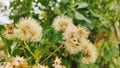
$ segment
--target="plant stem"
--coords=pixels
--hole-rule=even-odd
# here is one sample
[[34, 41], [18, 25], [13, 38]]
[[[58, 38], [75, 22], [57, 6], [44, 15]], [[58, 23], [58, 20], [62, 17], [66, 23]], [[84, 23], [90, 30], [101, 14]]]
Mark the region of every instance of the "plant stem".
[[[6, 41], [2, 35], [0, 33], [0, 36], [5, 45], [4, 50], [5, 54], [6, 53], [8, 59], [10, 56], [10, 54], [8, 49], [9, 47]], [[6, 49], [6, 47], [7, 47], [7, 48]]]
[[30, 49], [28, 45], [27, 45], [25, 41], [24, 40], [25, 47], [34, 58], [36, 59], [36, 57], [32, 51]]
[[42, 64], [43, 63], [48, 59], [56, 52], [63, 46], [61, 45], [53, 52], [46, 58], [40, 63]]
[[103, 42], [99, 52], [98, 55], [98, 57], [96, 61], [97, 61], [96, 64], [100, 59], [100, 58], [105, 46], [104, 47], [105, 41], [104, 39], [104, 42]]

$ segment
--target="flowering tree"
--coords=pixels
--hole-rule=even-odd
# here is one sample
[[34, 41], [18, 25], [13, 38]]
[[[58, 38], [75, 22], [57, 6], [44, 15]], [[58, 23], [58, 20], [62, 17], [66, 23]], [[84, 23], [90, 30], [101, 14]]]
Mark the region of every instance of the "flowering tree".
[[87, 0], [0, 0], [0, 68], [82, 68], [119, 68], [120, 66], [119, 61], [120, 63], [120, 58], [119, 54], [120, 42], [119, 44], [120, 38], [120, 31], [119, 27], [120, 15], [120, 4], [119, 0], [102, 0], [98, 1], [94, 0], [93, 1]]

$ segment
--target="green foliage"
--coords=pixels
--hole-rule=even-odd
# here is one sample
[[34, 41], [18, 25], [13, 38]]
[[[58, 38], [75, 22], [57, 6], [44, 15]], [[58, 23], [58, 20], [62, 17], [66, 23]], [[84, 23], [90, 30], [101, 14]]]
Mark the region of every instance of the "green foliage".
[[[62, 0], [59, 2], [60, 7], [55, 5], [59, 3], [56, 0], [38, 0], [38, 3], [41, 3], [44, 7], [45, 5], [45, 9], [39, 8], [41, 10], [45, 12], [41, 15], [43, 18], [44, 19], [39, 19], [39, 14], [31, 13], [32, 7], [32, 2], [34, 2], [34, 0], [24, 0], [21, 2], [20, 0], [16, 0], [10, 4], [13, 9], [12, 12], [10, 16], [11, 19], [14, 19], [14, 24], [18, 23], [19, 19], [23, 17], [28, 17], [30, 16], [38, 20], [43, 28], [42, 39], [38, 42], [26, 42], [26, 44], [23, 42], [17, 39], [13, 40], [8, 40], [4, 37], [2, 35], [5, 30], [5, 26], [1, 25], [0, 26], [0, 35], [2, 39], [5, 44], [4, 48], [3, 48], [8, 57], [9, 55], [13, 56], [20, 55], [20, 56], [24, 56], [28, 60], [31, 65], [36, 63], [36, 62], [40, 63], [43, 61], [58, 48], [59, 48], [60, 45], [63, 44], [62, 36], [61, 32], [57, 32], [51, 25], [53, 21], [54, 18], [59, 15], [66, 15], [72, 18], [73, 18], [74, 24], [76, 25], [80, 25], [78, 24], [85, 26], [90, 30], [90, 34], [89, 39], [94, 43], [99, 43], [102, 45], [100, 46], [96, 44], [96, 45], [98, 52], [98, 58], [95, 64], [90, 64], [86, 65], [82, 63], [79, 56], [72, 56], [68, 54], [67, 56], [64, 56], [60, 53], [63, 53], [64, 49], [64, 48], [59, 49], [57, 52], [56, 52], [42, 64], [46, 64], [50, 66], [52, 68], [52, 64], [54, 60], [55, 56], [63, 57], [62, 58], [62, 64], [66, 66], [68, 68], [72, 68], [70, 67], [75, 66], [71, 64], [74, 63], [76, 67], [77, 68], [119, 68], [120, 66], [120, 53], [119, 48], [120, 50], [120, 44], [118, 40], [115, 38], [117, 37], [116, 30], [114, 25], [116, 21], [120, 22], [120, 0]], [[49, 6], [49, 2], [51, 1], [53, 3], [53, 7]], [[104, 42], [99, 41], [104, 38]], [[35, 55], [31, 55], [30, 51], [34, 54]], [[52, 11], [51, 8], [54, 8]], [[12, 45], [15, 45], [13, 48]], [[114, 36], [113, 34], [114, 32]]]

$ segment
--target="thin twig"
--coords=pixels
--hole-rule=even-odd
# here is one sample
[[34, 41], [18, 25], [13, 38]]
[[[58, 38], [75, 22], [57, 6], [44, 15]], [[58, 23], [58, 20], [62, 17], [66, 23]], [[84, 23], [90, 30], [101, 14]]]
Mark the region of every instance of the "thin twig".
[[43, 63], [48, 59], [56, 52], [63, 46], [61, 45], [53, 52], [46, 58], [40, 63], [42, 64]]
[[28, 45], [27, 45], [25, 41], [24, 40], [25, 47], [34, 58], [36, 59], [36, 57], [32, 51], [30, 49]]

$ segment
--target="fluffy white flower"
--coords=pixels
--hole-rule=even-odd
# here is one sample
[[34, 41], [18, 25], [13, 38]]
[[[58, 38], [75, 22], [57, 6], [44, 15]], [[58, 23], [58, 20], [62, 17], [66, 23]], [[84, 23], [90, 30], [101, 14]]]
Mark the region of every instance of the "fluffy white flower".
[[96, 61], [97, 57], [97, 53], [96, 48], [93, 44], [86, 40], [82, 45], [81, 47], [82, 51], [84, 54], [84, 55], [81, 61], [86, 64], [93, 63]]
[[81, 50], [80, 44], [78, 42], [75, 44], [73, 44], [73, 43], [69, 41], [65, 41], [65, 47], [66, 51], [70, 54], [74, 54], [72, 55], [78, 54]]
[[68, 26], [72, 26], [73, 24], [73, 23], [72, 19], [66, 16], [62, 15], [60, 16], [58, 16], [54, 19], [53, 24], [52, 24], [55, 29], [55, 30], [60, 31], [65, 31], [66, 30]]
[[18, 38], [20, 38], [22, 40], [26, 40], [35, 41], [39, 41], [41, 39], [42, 35], [42, 28], [37, 21], [29, 17], [30, 18], [21, 18], [18, 24], [17, 25], [19, 31]]
[[65, 31], [64, 31], [62, 35], [63, 35], [62, 39], [65, 40], [69, 39], [74, 36], [74, 37], [79, 38], [78, 29], [73, 25], [69, 26], [68, 26]]
[[89, 34], [90, 33], [86, 27], [82, 26], [78, 25], [80, 26], [77, 26], [78, 32], [80, 37], [87, 38], [88, 38]]
[[81, 50], [81, 39], [80, 39], [77, 27], [76, 28], [73, 24], [73, 26], [69, 26], [63, 33], [63, 40], [65, 40], [65, 46], [64, 46], [66, 50], [69, 54], [74, 54], [74, 55], [79, 53]]

